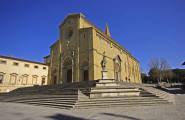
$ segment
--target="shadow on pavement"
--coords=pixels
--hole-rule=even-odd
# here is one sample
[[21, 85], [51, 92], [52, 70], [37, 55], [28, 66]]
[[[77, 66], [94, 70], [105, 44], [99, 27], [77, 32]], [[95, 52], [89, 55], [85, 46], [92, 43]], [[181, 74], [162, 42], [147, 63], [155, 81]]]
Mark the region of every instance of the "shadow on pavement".
[[[51, 116], [46, 116], [46, 118], [49, 118], [55, 120], [89, 120], [87, 119], [82, 118], [69, 115], [60, 114], [56, 114]], [[124, 115], [120, 115], [111, 113], [100, 113], [107, 116], [110, 116], [124, 119], [133, 120], [142, 120], [134, 117]]]
[[185, 90], [183, 89], [181, 88], [183, 87], [173, 87], [169, 88], [158, 88], [166, 92], [173, 94], [185, 94]]
[[51, 116], [46, 116], [46, 118], [50, 118], [54, 120], [88, 120], [83, 118], [82, 118], [69, 115], [60, 114], [56, 114]]
[[117, 117], [130, 120], [142, 120], [134, 117], [124, 115], [120, 115], [111, 113], [101, 113], [101, 114], [110, 116]]

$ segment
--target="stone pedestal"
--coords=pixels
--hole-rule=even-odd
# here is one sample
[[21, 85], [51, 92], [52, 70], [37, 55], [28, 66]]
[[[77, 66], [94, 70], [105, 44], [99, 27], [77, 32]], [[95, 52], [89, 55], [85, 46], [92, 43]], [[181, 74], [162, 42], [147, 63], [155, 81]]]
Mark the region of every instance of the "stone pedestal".
[[102, 79], [108, 79], [107, 75], [107, 71], [101, 71], [102, 75]]

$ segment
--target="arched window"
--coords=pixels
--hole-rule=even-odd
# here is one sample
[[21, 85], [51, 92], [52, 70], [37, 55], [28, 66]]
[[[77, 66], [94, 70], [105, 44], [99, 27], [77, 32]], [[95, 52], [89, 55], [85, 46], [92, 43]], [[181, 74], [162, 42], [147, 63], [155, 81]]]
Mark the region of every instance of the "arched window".
[[82, 63], [81, 70], [82, 72], [81, 73], [83, 81], [88, 81], [89, 79], [89, 68], [88, 61], [86, 61]]
[[114, 59], [114, 70], [115, 80], [116, 80], [120, 81], [121, 79], [121, 59], [119, 55], [117, 55]]
[[69, 57], [65, 59], [63, 63], [63, 74], [64, 72], [63, 77], [65, 82], [69, 83], [73, 82], [73, 69], [72, 62], [72, 58]]
[[2, 84], [4, 80], [4, 77], [5, 73], [1, 72], [0, 73], [0, 84]]
[[36, 75], [32, 75], [32, 84], [34, 85], [38, 84], [37, 83], [38, 76]]
[[20, 84], [25, 85], [28, 83], [28, 77], [29, 75], [28, 74], [24, 74], [23, 76], [22, 74], [22, 83]]
[[10, 83], [11, 85], [15, 85], [16, 83], [18, 74], [14, 73], [10, 74]]
[[41, 78], [41, 85], [45, 85], [46, 83], [46, 76], [44, 74]]

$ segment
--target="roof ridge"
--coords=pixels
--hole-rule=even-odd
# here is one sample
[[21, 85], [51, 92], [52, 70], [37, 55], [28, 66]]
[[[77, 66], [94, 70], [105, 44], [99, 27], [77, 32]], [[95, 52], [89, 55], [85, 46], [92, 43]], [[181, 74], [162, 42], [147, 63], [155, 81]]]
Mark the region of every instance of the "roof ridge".
[[24, 59], [11, 56], [0, 55], [0, 58], [9, 59], [20, 61], [33, 63], [37, 64], [48, 65], [43, 62], [39, 62], [30, 60], [26, 60]]

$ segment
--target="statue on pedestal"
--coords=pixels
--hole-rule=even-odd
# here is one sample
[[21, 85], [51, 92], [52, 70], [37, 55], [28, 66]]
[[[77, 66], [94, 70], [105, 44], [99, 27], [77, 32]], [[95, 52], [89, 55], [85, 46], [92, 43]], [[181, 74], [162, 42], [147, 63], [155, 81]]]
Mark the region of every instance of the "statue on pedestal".
[[105, 51], [103, 54], [103, 58], [101, 62], [102, 71], [106, 71], [106, 66], [107, 62], [105, 54]]
[[107, 79], [107, 75], [106, 66], [107, 62], [105, 54], [105, 51], [103, 54], [103, 58], [101, 62], [102, 72], [101, 70], [102, 74], [102, 79]]

